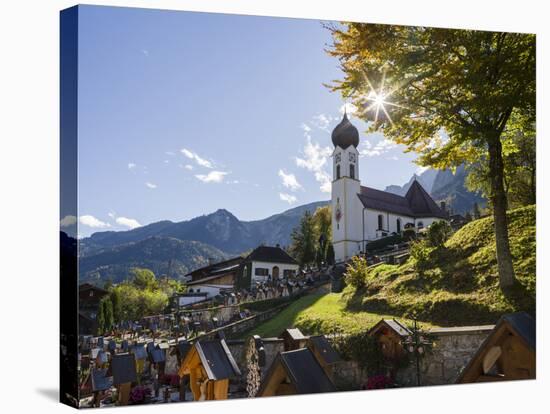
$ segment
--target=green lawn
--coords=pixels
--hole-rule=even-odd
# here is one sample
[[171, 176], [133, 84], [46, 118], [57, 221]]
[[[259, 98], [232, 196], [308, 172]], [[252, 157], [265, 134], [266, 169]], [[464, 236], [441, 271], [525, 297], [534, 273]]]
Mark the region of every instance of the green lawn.
[[[389, 318], [393, 316], [362, 311], [354, 312], [346, 311], [344, 302], [341, 293], [317, 293], [302, 297], [283, 310], [280, 314], [254, 329], [248, 334], [256, 334], [262, 337], [275, 337], [287, 328], [298, 327], [306, 334], [314, 334], [318, 333], [328, 334], [336, 332], [351, 333], [368, 329], [383, 318]], [[399, 319], [406, 323], [411, 323], [411, 320]], [[427, 323], [422, 326], [429, 326]]]

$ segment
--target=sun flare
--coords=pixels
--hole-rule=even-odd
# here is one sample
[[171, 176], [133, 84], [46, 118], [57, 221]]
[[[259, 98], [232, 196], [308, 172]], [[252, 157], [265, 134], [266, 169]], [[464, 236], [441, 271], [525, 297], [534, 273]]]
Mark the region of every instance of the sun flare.
[[384, 89], [385, 83], [385, 72], [378, 89], [374, 88], [369, 79], [364, 75], [367, 82], [371, 91], [369, 93], [366, 97], [365, 100], [372, 103], [365, 109], [368, 111], [375, 111], [374, 123], [378, 122], [380, 111], [382, 111], [390, 123], [394, 123], [393, 122], [387, 109], [387, 106], [402, 107], [402, 106], [392, 102], [388, 99], [395, 91], [395, 89], [389, 91]]

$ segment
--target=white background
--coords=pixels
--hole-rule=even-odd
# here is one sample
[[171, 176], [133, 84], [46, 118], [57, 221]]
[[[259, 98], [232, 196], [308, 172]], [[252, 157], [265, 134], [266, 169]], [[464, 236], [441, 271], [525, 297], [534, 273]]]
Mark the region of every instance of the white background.
[[[58, 60], [59, 10], [74, 5], [74, 2], [57, 0], [25, 1], [2, 1], [0, 8], [0, 260], [0, 339], [0, 403], [2, 412], [67, 412], [71, 409], [58, 403], [58, 210], [58, 139], [59, 73]], [[224, 0], [157, 1], [104, 1], [98, 4], [119, 5], [266, 15], [495, 30], [536, 32], [538, 48], [538, 218], [538, 380], [512, 383], [433, 387], [296, 397], [155, 406], [136, 408], [115, 408], [117, 413], [154, 411], [161, 412], [211, 413], [215, 410], [250, 413], [313, 412], [332, 413], [373, 411], [419, 413], [509, 412], [522, 413], [548, 411], [550, 390], [548, 359], [543, 346], [548, 329], [543, 329], [543, 320], [548, 327], [547, 313], [548, 283], [543, 283], [548, 267], [548, 220], [541, 212], [548, 211], [548, 198], [542, 189], [548, 189], [548, 167], [544, 164], [548, 153], [548, 101], [549, 83], [543, 84], [543, 68], [549, 69], [550, 14], [542, 1], [432, 1], [410, 0], [372, 1]]]

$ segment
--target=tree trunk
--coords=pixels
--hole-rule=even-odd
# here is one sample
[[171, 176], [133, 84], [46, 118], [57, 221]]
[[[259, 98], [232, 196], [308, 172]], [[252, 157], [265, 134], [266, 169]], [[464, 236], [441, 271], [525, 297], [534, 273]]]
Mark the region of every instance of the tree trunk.
[[489, 164], [489, 169], [491, 180], [491, 197], [493, 208], [494, 225], [496, 242], [496, 252], [498, 267], [500, 285], [501, 289], [512, 286], [515, 281], [515, 276], [509, 243], [507, 217], [506, 215], [507, 205], [506, 195], [504, 187], [504, 169], [502, 155], [502, 147], [499, 133], [492, 133], [488, 140]]
[[536, 202], [536, 170], [534, 167], [531, 171], [531, 179], [530, 188], [531, 200], [531, 204], [535, 204]]

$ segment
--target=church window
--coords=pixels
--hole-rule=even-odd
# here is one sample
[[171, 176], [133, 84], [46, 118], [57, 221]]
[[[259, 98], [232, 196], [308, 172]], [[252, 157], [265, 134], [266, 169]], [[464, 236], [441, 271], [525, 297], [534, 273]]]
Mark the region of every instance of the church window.
[[355, 168], [354, 164], [350, 164], [350, 178], [355, 179]]
[[382, 214], [379, 214], [378, 217], [378, 229], [381, 230], [383, 229], [383, 218], [384, 218]]
[[397, 219], [396, 222], [396, 231], [397, 233], [401, 233], [401, 219]]
[[336, 170], [336, 179], [340, 179], [340, 165], [337, 165]]

